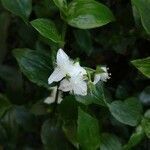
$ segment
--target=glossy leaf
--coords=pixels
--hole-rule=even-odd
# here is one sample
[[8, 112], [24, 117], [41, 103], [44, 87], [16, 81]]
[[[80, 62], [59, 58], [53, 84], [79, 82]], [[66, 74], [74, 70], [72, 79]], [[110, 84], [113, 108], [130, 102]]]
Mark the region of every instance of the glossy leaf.
[[14, 55], [19, 65], [21, 70], [28, 78], [28, 79], [37, 84], [40, 86], [49, 87], [48, 84], [48, 78], [51, 72], [51, 59], [49, 55], [49, 54], [42, 52], [38, 52], [34, 50], [26, 49], [15, 49], [13, 52]]
[[56, 5], [59, 9], [65, 13], [67, 9], [67, 1], [65, 0], [53, 0]]
[[86, 0], [88, 1], [83, 0], [79, 0], [75, 1], [75, 0], [69, 4], [68, 9], [66, 20], [67, 21], [69, 25], [82, 29], [87, 29], [99, 27], [104, 25], [112, 21], [114, 21], [114, 17], [112, 13], [109, 8], [102, 4], [93, 0]]
[[64, 135], [60, 127], [58, 126], [57, 125], [55, 122], [56, 121], [48, 120], [46, 121], [45, 121], [42, 127], [41, 136], [42, 141], [44, 145], [45, 150], [50, 150], [48, 149], [56, 150], [60, 150], [64, 149], [64, 150], [69, 148]]
[[143, 128], [145, 133], [150, 140], [150, 109], [148, 110], [147, 110], [142, 121], [142, 126]]
[[140, 126], [138, 126], [135, 131], [134, 134], [133, 132], [127, 144], [124, 145], [123, 149], [126, 150], [130, 150], [131, 149], [138, 144], [139, 144], [144, 137], [144, 132], [142, 127]]
[[76, 96], [76, 100], [86, 105], [88, 105], [94, 103], [102, 106], [106, 106], [107, 104], [106, 100], [107, 101], [104, 91], [104, 89], [103, 84], [97, 84], [96, 86], [92, 85], [91, 84], [91, 88], [90, 90], [86, 96]]
[[150, 10], [150, 6], [149, 8], [150, 4], [150, 0], [132, 0], [133, 5], [136, 7], [141, 18], [142, 24], [147, 33], [150, 34], [150, 16], [149, 14]]
[[150, 105], [150, 86], [147, 87], [140, 93], [139, 98], [142, 103], [146, 105]]
[[82, 149], [89, 150], [95, 150], [99, 147], [100, 143], [99, 128], [98, 121], [94, 118], [88, 114], [83, 111], [84, 110], [79, 109], [78, 114], [78, 128], [77, 135], [79, 143]]
[[105, 133], [101, 135], [101, 137], [100, 150], [122, 150], [122, 147], [120, 142], [116, 136], [115, 135], [107, 134], [109, 133]]
[[139, 122], [141, 119], [142, 107], [140, 103], [139, 104], [138, 99], [134, 98], [129, 98], [124, 101], [125, 102], [119, 101], [115, 101], [110, 104], [109, 109], [114, 118], [115, 118], [122, 123], [128, 125], [132, 126], [136, 126]]
[[24, 21], [27, 21], [29, 17], [32, 10], [32, 0], [1, 0], [3, 5], [4, 5], [4, 7], [16, 15], [20, 16]]
[[43, 36], [46, 38], [47, 38], [51, 40], [56, 43], [63, 43], [62, 40], [62, 39], [56, 28], [55, 24], [50, 20], [41, 18], [39, 19], [33, 20], [31, 23], [34, 28]]
[[149, 78], [150, 78], [150, 57], [146, 57], [148, 58], [134, 60], [130, 62], [136, 67], [136, 68], [146, 76]]

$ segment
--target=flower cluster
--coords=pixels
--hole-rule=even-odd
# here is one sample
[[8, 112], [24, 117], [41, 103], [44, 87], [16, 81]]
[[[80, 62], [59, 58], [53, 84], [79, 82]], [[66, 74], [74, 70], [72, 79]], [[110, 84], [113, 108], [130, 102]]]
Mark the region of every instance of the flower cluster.
[[[89, 80], [88, 73], [89, 75], [88, 70], [80, 66], [79, 62], [75, 62], [71, 59], [68, 56], [62, 49], [59, 49], [57, 53], [56, 66], [53, 72], [48, 79], [48, 83], [50, 84], [54, 82], [60, 82], [59, 90], [63, 91], [64, 92], [70, 92], [77, 95], [83, 95], [83, 96], [87, 95], [88, 83], [88, 82], [92, 80], [90, 78]], [[106, 67], [100, 67], [99, 69], [100, 71], [91, 72], [95, 74], [93, 84], [95, 84], [99, 82], [101, 79], [101, 81], [105, 81], [110, 78]]]

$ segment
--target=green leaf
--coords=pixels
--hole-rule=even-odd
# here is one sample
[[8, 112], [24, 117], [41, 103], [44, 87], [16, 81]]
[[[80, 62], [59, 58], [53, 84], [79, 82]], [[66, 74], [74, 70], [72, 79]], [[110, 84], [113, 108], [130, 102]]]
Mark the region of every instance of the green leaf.
[[148, 58], [134, 60], [130, 62], [134, 65], [134, 66], [146, 76], [149, 78], [150, 78], [150, 57], [146, 57]]
[[147, 33], [150, 34], [150, 16], [149, 14], [150, 10], [150, 6], [149, 8], [150, 4], [150, 0], [132, 0], [133, 5], [136, 7], [140, 15], [142, 24]]
[[150, 106], [150, 86], [148, 86], [140, 93], [139, 98], [142, 103], [148, 106], [149, 104]]
[[45, 150], [51, 150], [49, 149], [56, 150], [64, 150], [69, 149], [68, 146], [67, 141], [66, 143], [66, 139], [61, 129], [56, 123], [55, 121], [51, 120], [47, 120], [47, 122], [46, 120], [42, 126], [41, 137], [43, 145], [44, 143]]
[[63, 101], [62, 101], [60, 105], [58, 105], [58, 110], [61, 117], [62, 118], [64, 119], [62, 120], [68, 120], [66, 121], [71, 120], [77, 120], [78, 114], [78, 104], [74, 97], [75, 96], [66, 96]]
[[114, 21], [114, 17], [112, 13], [109, 8], [102, 4], [93, 0], [79, 0], [75, 1], [75, 0], [71, 2], [68, 7], [67, 17], [65, 18], [69, 25], [82, 29], [87, 29], [99, 27], [104, 25], [112, 21]]
[[27, 76], [29, 80], [39, 85], [39, 86], [43, 86], [48, 88], [49, 87], [48, 82], [48, 78], [51, 72], [51, 59], [49, 55], [49, 54], [46, 53], [28, 49], [16, 49], [12, 51], [19, 65], [22, 72]]
[[4, 7], [10, 11], [10, 12], [14, 13], [14, 14], [19, 16], [25, 21], [27, 21], [29, 17], [32, 10], [32, 0], [1, 0]]
[[142, 123], [141, 123], [145, 133], [150, 140], [150, 109], [148, 110], [147, 110], [142, 121]]
[[62, 11], [64, 12], [62, 13], [66, 13], [67, 9], [67, 1], [65, 0], [53, 0], [57, 7]]
[[112, 102], [109, 106], [109, 109], [114, 118], [115, 118], [122, 123], [125, 124], [132, 126], [136, 126], [139, 122], [141, 119], [142, 107], [140, 103], [139, 104], [138, 99], [134, 98], [129, 98], [124, 101], [125, 102], [120, 101], [116, 101]]
[[41, 19], [38, 19], [31, 21], [32, 26], [43, 36], [46, 38], [50, 39], [51, 40], [56, 43], [63, 43], [61, 36], [58, 32], [55, 25], [51, 20], [47, 19], [39, 18]]
[[78, 150], [79, 148], [79, 144], [77, 140], [77, 131], [76, 122], [74, 121], [69, 121], [71, 120], [67, 121], [66, 121], [63, 126], [63, 133], [64, 131], [66, 138], [67, 136], [68, 141], [70, 141]]
[[9, 108], [10, 110], [11, 104], [9, 101], [4, 95], [0, 94], [0, 119]]
[[126, 150], [130, 150], [131, 149], [138, 144], [139, 144], [144, 137], [144, 132], [142, 127], [140, 126], [138, 126], [135, 131], [131, 136], [127, 144], [124, 145], [123, 149]]
[[100, 150], [122, 150], [122, 147], [120, 142], [116, 136], [111, 134], [105, 133], [104, 132], [101, 136]]
[[78, 124], [77, 135], [79, 143], [82, 149], [87, 150], [97, 150], [97, 148], [98, 148], [100, 144], [99, 127], [98, 121], [94, 118], [79, 108], [78, 113]]
[[98, 84], [95, 86], [96, 85], [91, 85], [91, 86], [90, 90], [86, 96], [77, 96], [75, 97], [77, 101], [82, 103], [86, 105], [88, 105], [94, 103], [102, 106], [106, 106], [106, 104], [107, 104], [105, 95], [104, 90], [103, 84], [100, 83]]
[[[35, 131], [36, 127], [35, 126], [36, 122], [35, 121], [35, 117], [30, 113], [28, 111], [24, 106], [13, 106], [8, 112], [4, 115], [2, 119], [2, 123], [9, 132], [8, 133], [11, 139], [12, 136], [14, 140], [18, 135], [19, 133], [20, 135], [19, 129], [20, 131], [23, 129], [27, 131]], [[21, 127], [21, 130], [20, 129]]]

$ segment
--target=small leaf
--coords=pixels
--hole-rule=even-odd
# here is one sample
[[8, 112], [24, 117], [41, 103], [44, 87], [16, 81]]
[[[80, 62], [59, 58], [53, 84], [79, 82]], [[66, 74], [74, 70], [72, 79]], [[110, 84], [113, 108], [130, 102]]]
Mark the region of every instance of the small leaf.
[[149, 14], [150, 10], [150, 6], [149, 8], [150, 4], [150, 0], [132, 0], [133, 5], [137, 8], [138, 11], [141, 18], [142, 24], [147, 33], [150, 34], [150, 15]]
[[65, 13], [66, 13], [67, 9], [67, 1], [65, 0], [53, 0], [56, 5], [59, 9]]
[[103, 84], [98, 84], [95, 86], [96, 85], [91, 85], [91, 89], [90, 90], [86, 96], [77, 96], [75, 97], [77, 101], [82, 103], [86, 105], [88, 105], [94, 103], [102, 106], [106, 106], [106, 104], [107, 104], [105, 95], [104, 90]]
[[51, 59], [49, 55], [49, 54], [42, 52], [38, 52], [34, 50], [26, 49], [16, 49], [12, 51], [19, 65], [21, 70], [28, 78], [28, 79], [37, 84], [40, 86], [49, 87], [48, 82], [48, 78], [51, 72]]
[[0, 94], [0, 119], [9, 108], [10, 110], [11, 104], [9, 101], [4, 95]]
[[109, 134], [107, 133], [103, 133], [101, 136], [100, 150], [122, 150], [122, 147], [120, 142], [116, 136], [114, 135]]
[[102, 4], [93, 0], [79, 0], [75, 1], [75, 0], [69, 4], [68, 9], [66, 20], [67, 21], [69, 25], [82, 29], [87, 29], [99, 27], [104, 25], [112, 21], [114, 21], [114, 17], [112, 13], [109, 8]]
[[77, 135], [79, 143], [82, 149], [89, 150], [95, 150], [99, 147], [100, 143], [99, 128], [98, 121], [94, 118], [88, 114], [83, 111], [84, 110], [79, 109], [78, 112], [78, 128]]
[[131, 136], [127, 144], [124, 145], [123, 149], [126, 150], [130, 150], [131, 149], [138, 144], [139, 144], [144, 137], [144, 132], [141, 126], [138, 126], [135, 131]]
[[70, 142], [78, 149], [79, 149], [79, 144], [77, 140], [77, 133], [76, 122], [74, 121], [70, 121], [70, 120], [66, 122], [65, 122], [63, 126], [63, 130], [65, 134], [65, 135]]
[[142, 123], [141, 123], [145, 133], [150, 140], [150, 109], [148, 110], [147, 110], [142, 121]]
[[150, 105], [150, 86], [147, 87], [140, 93], [139, 98], [142, 103], [148, 106]]
[[150, 78], [150, 57], [146, 57], [148, 58], [134, 60], [130, 62], [134, 65], [134, 66], [146, 76], [149, 78]]
[[36, 127], [35, 126], [35, 117], [30, 113], [28, 111], [24, 106], [12, 106], [14, 107], [10, 107], [12, 108], [8, 110], [10, 111], [6, 111], [8, 112], [3, 116], [2, 121], [3, 124], [9, 132], [8, 132], [10, 137], [14, 137], [12, 138], [14, 139], [18, 136], [20, 128], [20, 126], [22, 130], [23, 129], [27, 131], [35, 131]]
[[38, 19], [31, 21], [32, 26], [43, 36], [46, 38], [50, 39], [51, 40], [56, 43], [63, 43], [61, 36], [58, 32], [55, 25], [51, 20], [41, 18], [39, 19]]
[[138, 99], [134, 98], [129, 98], [124, 101], [125, 102], [120, 101], [116, 101], [112, 102], [109, 106], [109, 109], [114, 118], [115, 118], [122, 123], [125, 124], [132, 126], [136, 126], [139, 122], [141, 119], [142, 107], [140, 103], [139, 104]]
[[55, 121], [50, 120], [46, 120], [43, 125], [42, 128], [41, 134], [41, 138], [45, 148], [45, 150], [51, 150], [49, 149], [56, 150], [64, 150], [68, 149], [68, 142], [67, 144], [66, 139], [61, 129], [55, 122]]
[[1, 0], [4, 7], [16, 15], [20, 16], [24, 21], [27, 21], [32, 10], [32, 0]]

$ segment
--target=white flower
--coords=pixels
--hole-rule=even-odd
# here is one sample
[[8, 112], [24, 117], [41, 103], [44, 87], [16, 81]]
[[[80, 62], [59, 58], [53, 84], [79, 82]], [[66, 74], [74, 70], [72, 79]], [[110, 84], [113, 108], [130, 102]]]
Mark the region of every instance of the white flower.
[[82, 74], [82, 75], [86, 74], [86, 70], [80, 66], [80, 64], [78, 62], [76, 63], [73, 62], [62, 49], [59, 49], [57, 53], [57, 59], [56, 61], [57, 65], [53, 72], [48, 79], [48, 83], [51, 84], [53, 82], [57, 82], [63, 79], [66, 75], [71, 76], [77, 75], [78, 74]]
[[108, 78], [109, 80], [110, 78], [110, 76], [108, 75], [110, 75], [107, 70], [109, 69], [105, 67], [101, 67], [101, 69], [105, 72], [95, 74], [94, 78], [94, 82], [92, 83], [96, 84], [100, 81], [102, 81], [106, 82]]
[[[49, 104], [51, 104], [55, 102], [56, 98], [57, 90], [57, 86], [55, 86], [51, 88], [52, 91], [50, 96], [45, 99], [44, 102], [44, 103]], [[62, 96], [62, 92], [60, 91], [58, 91], [58, 96], [57, 103], [60, 104], [63, 99]]]
[[75, 94], [78, 95], [83, 95], [83, 96], [87, 95], [87, 85], [86, 81], [83, 80], [83, 76], [79, 75], [75, 75], [77, 76], [72, 76], [68, 79], [65, 79], [61, 81], [59, 89], [65, 92], [71, 91], [70, 92]]
[[[52, 82], [56, 82], [61, 81], [59, 89], [65, 92], [70, 91], [74, 93], [74, 94], [81, 95], [86, 95], [87, 93], [87, 83], [85, 82], [84, 75], [86, 75], [86, 70], [82, 67], [80, 66], [79, 62], [74, 63], [67, 55], [62, 49], [59, 49], [57, 53], [57, 59], [56, 61], [57, 65], [53, 72], [48, 79], [48, 83], [51, 84]], [[67, 77], [67, 79], [62, 79], [65, 77]]]

